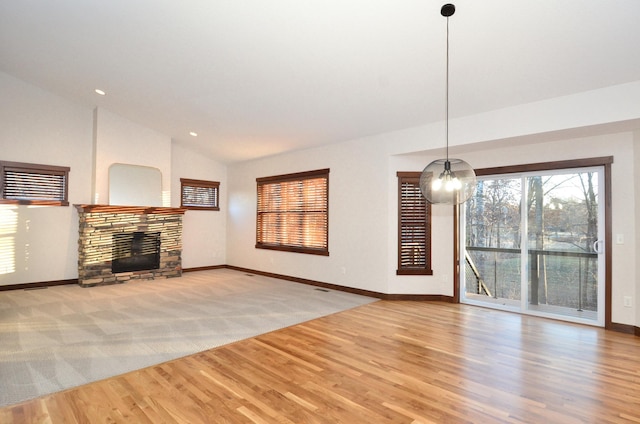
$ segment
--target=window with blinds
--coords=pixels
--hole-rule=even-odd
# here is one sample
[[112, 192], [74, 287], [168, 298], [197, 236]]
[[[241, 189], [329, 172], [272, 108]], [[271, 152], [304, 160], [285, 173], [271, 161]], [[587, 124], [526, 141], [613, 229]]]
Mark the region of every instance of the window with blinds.
[[219, 210], [219, 182], [202, 180], [198, 180], [181, 178], [181, 207], [183, 208], [197, 210]]
[[0, 161], [0, 190], [1, 194], [0, 203], [35, 205], [68, 206], [68, 175], [71, 168], [56, 166]]
[[322, 255], [329, 255], [328, 248], [328, 196], [329, 168], [315, 171], [260, 178], [257, 179], [257, 217], [256, 248], [270, 249]]
[[432, 275], [431, 264], [431, 225], [430, 218], [431, 206], [421, 193], [419, 184], [420, 172], [398, 172], [398, 203], [399, 207], [398, 214], [398, 264], [397, 275]]

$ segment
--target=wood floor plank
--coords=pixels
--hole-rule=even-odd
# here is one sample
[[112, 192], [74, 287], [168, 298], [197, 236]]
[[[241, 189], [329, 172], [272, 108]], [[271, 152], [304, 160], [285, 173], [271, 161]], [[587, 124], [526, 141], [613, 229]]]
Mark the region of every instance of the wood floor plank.
[[432, 302], [380, 301], [374, 303], [91, 384], [0, 409], [1, 423], [201, 423], [364, 423], [368, 424], [451, 423], [640, 423], [640, 338], [602, 329], [462, 305]]

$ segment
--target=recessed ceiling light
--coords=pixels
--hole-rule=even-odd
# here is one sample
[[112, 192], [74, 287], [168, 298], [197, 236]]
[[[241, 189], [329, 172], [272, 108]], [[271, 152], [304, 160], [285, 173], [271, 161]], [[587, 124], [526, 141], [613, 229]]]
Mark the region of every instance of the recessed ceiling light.
[[106, 95], [106, 92], [100, 89], [95, 89], [95, 92], [98, 94], [103, 96]]
[[196, 132], [192, 131], [188, 133], [190, 134], [190, 135], [194, 137], [197, 137], [198, 135]]

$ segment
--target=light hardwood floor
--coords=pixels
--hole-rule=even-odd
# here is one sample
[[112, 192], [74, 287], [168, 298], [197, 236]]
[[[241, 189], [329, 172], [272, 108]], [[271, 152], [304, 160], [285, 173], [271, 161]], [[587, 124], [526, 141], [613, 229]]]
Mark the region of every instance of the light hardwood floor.
[[381, 301], [166, 363], [13, 406], [0, 409], [0, 423], [208, 423], [495, 423], [619, 423], [640, 422], [640, 338], [631, 335], [464, 305], [431, 302]]

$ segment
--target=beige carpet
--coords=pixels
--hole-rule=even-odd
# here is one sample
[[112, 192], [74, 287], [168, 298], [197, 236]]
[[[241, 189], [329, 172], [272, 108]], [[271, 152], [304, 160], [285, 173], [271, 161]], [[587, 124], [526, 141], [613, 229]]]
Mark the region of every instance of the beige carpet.
[[43, 395], [152, 365], [372, 302], [377, 299], [224, 269], [187, 273], [179, 278], [88, 288], [71, 285], [43, 289], [0, 292], [0, 406], [6, 406]]

